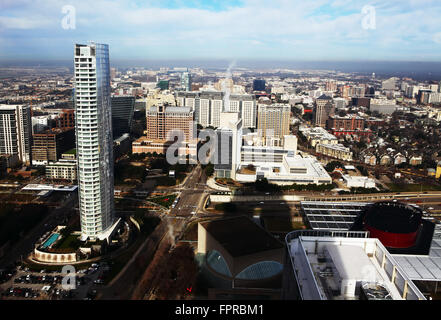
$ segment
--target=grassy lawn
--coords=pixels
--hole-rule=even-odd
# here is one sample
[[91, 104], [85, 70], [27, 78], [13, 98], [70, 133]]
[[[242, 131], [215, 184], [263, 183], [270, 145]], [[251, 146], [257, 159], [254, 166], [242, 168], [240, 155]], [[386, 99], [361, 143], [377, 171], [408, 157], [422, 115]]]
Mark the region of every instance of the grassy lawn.
[[147, 199], [148, 201], [156, 203], [164, 207], [169, 208], [173, 203], [177, 196], [176, 194], [170, 194], [170, 195], [152, 198]]
[[387, 184], [387, 185], [390, 189], [390, 191], [395, 192], [411, 192], [430, 191], [441, 191], [441, 186], [433, 185], [410, 184], [409, 184]]
[[80, 246], [81, 245], [81, 241], [77, 238], [80, 236], [71, 234], [66, 237], [64, 237], [53, 246], [54, 249], [72, 249], [73, 251], [77, 250]]

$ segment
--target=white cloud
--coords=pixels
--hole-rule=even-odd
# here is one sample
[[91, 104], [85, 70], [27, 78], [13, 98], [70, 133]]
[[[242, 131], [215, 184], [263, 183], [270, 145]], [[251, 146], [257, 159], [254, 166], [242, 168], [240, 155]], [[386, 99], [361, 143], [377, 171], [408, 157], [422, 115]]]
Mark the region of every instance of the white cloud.
[[[419, 46], [413, 42], [441, 44], [437, 35], [441, 27], [441, 5], [439, 1], [423, 0], [425, 5], [420, 5], [420, 0], [361, 1], [337, 0], [331, 2], [324, 0], [305, 1], [279, 0], [270, 1], [258, 0], [245, 0], [243, 6], [229, 8], [218, 12], [194, 8], [171, 9], [155, 7], [156, 2], [139, 7], [128, 0], [113, 2], [102, 0], [73, 2], [76, 9], [77, 16], [75, 33], [61, 30], [62, 8], [69, 1], [55, 0], [28, 2], [23, 6], [17, 5], [15, 10], [12, 1], [7, 0], [6, 9], [0, 18], [0, 25], [5, 35], [14, 30], [25, 30], [30, 31], [23, 36], [31, 40], [44, 34], [49, 38], [63, 37], [75, 37], [75, 40], [101, 39], [111, 39], [113, 43], [123, 44], [128, 50], [121, 49], [121, 53], [125, 52], [130, 54], [151, 52], [160, 53], [161, 49], [168, 50], [175, 43], [180, 52], [191, 54], [195, 52], [215, 52], [221, 56], [236, 51], [246, 55], [252, 52], [252, 47], [258, 45], [261, 53], [274, 56], [288, 54], [286, 50], [298, 50], [320, 52], [329, 56], [340, 55], [346, 51], [348, 55], [358, 54], [368, 56], [385, 54], [399, 46], [401, 53], [417, 51]], [[366, 3], [376, 7], [376, 30], [363, 30], [361, 10]], [[317, 11], [323, 6], [329, 4], [331, 9]]]

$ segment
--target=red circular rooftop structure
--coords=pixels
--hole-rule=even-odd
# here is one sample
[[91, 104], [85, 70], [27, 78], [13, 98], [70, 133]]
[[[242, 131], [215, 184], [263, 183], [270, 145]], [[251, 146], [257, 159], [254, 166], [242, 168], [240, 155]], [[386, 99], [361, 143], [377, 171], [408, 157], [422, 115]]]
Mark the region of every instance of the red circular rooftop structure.
[[395, 202], [378, 202], [366, 206], [362, 215], [362, 224], [364, 229], [370, 232], [370, 236], [379, 239], [385, 247], [400, 249], [415, 247], [419, 231], [422, 224], [422, 218], [423, 214], [421, 209], [403, 203]]

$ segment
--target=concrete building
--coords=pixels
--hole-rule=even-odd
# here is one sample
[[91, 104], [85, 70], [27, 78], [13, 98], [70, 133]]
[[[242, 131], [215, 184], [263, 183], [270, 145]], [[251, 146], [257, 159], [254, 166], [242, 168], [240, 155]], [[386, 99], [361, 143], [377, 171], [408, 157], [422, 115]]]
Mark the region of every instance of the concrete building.
[[220, 128], [216, 129], [215, 149], [213, 154], [214, 160], [214, 169], [217, 178], [227, 178], [236, 179], [236, 173], [240, 165], [241, 159], [242, 135], [242, 120], [237, 112], [223, 112], [221, 115], [221, 119]]
[[316, 144], [316, 152], [327, 156], [345, 161], [352, 161], [352, 157], [353, 155], [352, 151], [348, 148], [341, 144], [323, 144], [320, 143]]
[[0, 132], [2, 133], [0, 136], [0, 154], [11, 155], [17, 155], [19, 160], [25, 164], [31, 164], [32, 131], [31, 110], [29, 106], [19, 105], [0, 105]]
[[396, 260], [387, 250], [378, 239], [367, 238], [367, 233], [359, 232], [334, 232], [298, 231], [287, 235], [286, 242], [289, 257], [286, 261], [283, 284], [283, 298], [288, 299], [315, 300], [426, 300], [423, 294], [407, 275]]
[[33, 134], [32, 159], [32, 165], [45, 165], [51, 162], [56, 162], [61, 156], [61, 154], [75, 147], [75, 129], [64, 129], [54, 128], [43, 133]]
[[370, 111], [372, 112], [376, 111], [380, 113], [380, 114], [389, 115], [393, 114], [398, 108], [397, 103], [396, 105], [396, 100], [376, 99], [371, 99], [370, 107]]
[[312, 128], [306, 127], [300, 127], [299, 130], [306, 138], [311, 146], [315, 148], [317, 144], [324, 144], [328, 145], [331, 144], [338, 144], [338, 138], [328, 132], [323, 128], [319, 127]]
[[75, 103], [79, 193], [79, 203], [82, 239], [108, 239], [116, 227], [114, 210], [113, 147], [111, 104], [109, 54], [108, 45], [90, 42], [90, 45], [76, 44], [74, 52], [75, 80]]
[[290, 113], [291, 115], [290, 105], [280, 104], [276, 104], [270, 105], [258, 104], [258, 113], [257, 128], [259, 133], [265, 140], [266, 146], [283, 146], [283, 137], [290, 134]]
[[316, 99], [315, 114], [315, 125], [321, 127], [325, 128], [329, 117], [335, 114], [335, 109], [332, 98], [328, 96], [324, 95], [323, 95]]
[[195, 138], [194, 117], [193, 111], [187, 107], [176, 107], [157, 105], [149, 108], [146, 113], [147, 129], [146, 138], [151, 139], [166, 140], [170, 141], [174, 132], [178, 131], [182, 132], [185, 142]]
[[342, 177], [345, 183], [348, 188], [375, 188], [376, 186], [375, 181], [369, 177], [359, 176], [342, 175]]
[[365, 129], [365, 119], [361, 117], [354, 115], [349, 115], [342, 117], [334, 115], [329, 117], [327, 124], [327, 128], [331, 133], [337, 137], [347, 135], [356, 135], [363, 136], [370, 135], [371, 131]]
[[257, 109], [256, 98], [252, 95], [239, 95], [235, 94], [230, 96], [229, 103], [229, 112], [239, 112], [241, 117], [243, 121], [243, 128], [256, 128]]
[[72, 182], [77, 180], [77, 160], [61, 159], [58, 161], [49, 163], [45, 168], [45, 174], [47, 179], [54, 180], [67, 180]]

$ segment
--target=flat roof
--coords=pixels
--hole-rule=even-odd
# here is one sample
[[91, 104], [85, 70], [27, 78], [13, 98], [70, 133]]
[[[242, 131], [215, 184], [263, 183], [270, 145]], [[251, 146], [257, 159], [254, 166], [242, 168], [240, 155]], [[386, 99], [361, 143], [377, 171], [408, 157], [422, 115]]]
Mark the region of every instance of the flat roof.
[[[406, 282], [408, 291], [404, 299], [409, 300], [425, 300], [424, 296], [406, 274], [399, 264], [378, 239], [368, 238], [313, 236], [305, 236], [301, 235], [287, 239], [288, 253], [292, 263], [293, 273], [297, 281], [302, 300], [332, 300], [357, 299], [361, 298], [355, 289], [355, 296], [345, 296], [342, 291], [337, 289], [342, 288], [339, 279], [356, 280], [357, 285], [369, 284], [371, 287], [378, 284], [387, 290], [393, 300], [403, 300], [402, 294]], [[399, 281], [392, 281], [391, 276], [394, 266], [396, 271], [396, 276]], [[381, 263], [386, 257], [386, 264]], [[328, 258], [326, 251], [330, 253]]]
[[441, 239], [432, 239], [431, 249], [429, 255], [425, 256], [419, 255], [401, 255], [397, 254], [393, 255], [395, 259], [400, 265], [409, 278], [413, 280], [428, 281], [441, 281]]
[[373, 267], [371, 262], [362, 247], [351, 245], [337, 245], [333, 244], [331, 245], [325, 245], [325, 249], [328, 251], [337, 270], [338, 270], [339, 276], [346, 280], [353, 280], [374, 281], [380, 277], [377, 271], [374, 273], [370, 273], [366, 272], [366, 268]]
[[238, 217], [226, 218], [200, 223], [214, 239], [215, 238], [231, 256], [236, 257], [244, 256], [264, 251], [279, 249], [283, 248], [283, 244], [276, 239], [269, 233], [267, 231], [260, 227], [249, 218], [245, 216], [240, 216]]
[[37, 184], [29, 184], [25, 186], [22, 190], [29, 190], [40, 191], [44, 190], [51, 191], [74, 191], [79, 187], [76, 185], [67, 186], [63, 185]]

